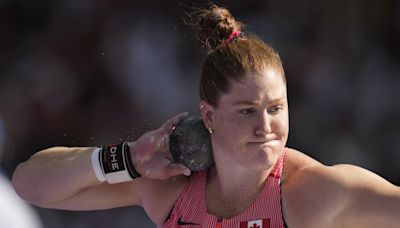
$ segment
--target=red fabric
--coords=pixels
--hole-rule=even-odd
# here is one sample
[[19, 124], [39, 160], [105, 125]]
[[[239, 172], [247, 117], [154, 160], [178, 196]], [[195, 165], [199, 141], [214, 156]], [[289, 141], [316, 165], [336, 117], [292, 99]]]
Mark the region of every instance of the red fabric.
[[[283, 228], [284, 226], [282, 214], [281, 203], [280, 179], [282, 174], [286, 149], [280, 155], [269, 176], [261, 192], [247, 209], [232, 218], [219, 220], [214, 214], [208, 214], [205, 196], [205, 191], [207, 176], [207, 171], [194, 172], [188, 184], [178, 198], [169, 218], [163, 225], [164, 228], [179, 227], [178, 220], [193, 224], [191, 225], [185, 225], [181, 227], [200, 227], [233, 228], [242, 227], [250, 227], [249, 225], [254, 225], [255, 221], [262, 221], [262, 228]], [[256, 222], [255, 228], [258, 226]]]

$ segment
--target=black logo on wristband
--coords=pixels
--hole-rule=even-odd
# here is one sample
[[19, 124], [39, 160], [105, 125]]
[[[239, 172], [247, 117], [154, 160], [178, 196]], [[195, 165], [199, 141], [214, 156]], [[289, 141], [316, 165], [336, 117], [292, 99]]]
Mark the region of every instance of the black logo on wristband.
[[122, 144], [115, 144], [113, 145], [109, 145], [105, 147], [102, 154], [103, 158], [104, 174], [121, 171], [126, 169], [125, 166], [124, 161]]

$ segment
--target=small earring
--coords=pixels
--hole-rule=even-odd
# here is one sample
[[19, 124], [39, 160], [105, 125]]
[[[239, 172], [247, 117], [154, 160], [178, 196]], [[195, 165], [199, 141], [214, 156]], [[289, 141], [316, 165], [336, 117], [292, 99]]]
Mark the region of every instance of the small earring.
[[213, 129], [210, 127], [207, 128], [210, 134], [214, 133], [213, 132]]

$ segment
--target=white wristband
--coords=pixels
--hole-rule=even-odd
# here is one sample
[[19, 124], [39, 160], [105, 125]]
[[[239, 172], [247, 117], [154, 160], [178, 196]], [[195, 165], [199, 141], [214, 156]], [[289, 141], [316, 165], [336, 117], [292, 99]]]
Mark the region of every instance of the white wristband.
[[113, 184], [125, 182], [133, 180], [129, 174], [127, 170], [121, 170], [123, 171], [112, 172], [114, 173], [109, 173], [105, 174], [105, 177], [107, 181], [109, 184]]
[[[124, 149], [127, 143], [125, 142], [126, 143], [109, 146], [108, 146], [104, 149], [103, 153], [107, 153], [102, 155], [107, 157], [109, 157], [105, 159], [111, 161], [111, 165], [109, 164], [108, 163], [109, 167], [105, 168], [106, 167], [101, 167], [104, 172], [104, 176], [107, 182], [111, 184], [114, 184], [133, 180], [133, 179], [129, 173]], [[103, 162], [102, 166], [106, 165]]]
[[100, 163], [100, 151], [103, 149], [99, 148], [97, 148], [92, 152], [91, 156], [92, 166], [95, 174], [97, 178], [100, 182], [105, 182], [105, 180], [106, 180], [102, 169]]

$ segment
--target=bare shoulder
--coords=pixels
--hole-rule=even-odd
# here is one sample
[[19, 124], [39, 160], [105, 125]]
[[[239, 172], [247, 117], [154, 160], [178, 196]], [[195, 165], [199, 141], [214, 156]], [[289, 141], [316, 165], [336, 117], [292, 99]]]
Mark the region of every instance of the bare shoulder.
[[297, 172], [305, 168], [313, 166], [317, 166], [322, 165], [322, 164], [313, 158], [297, 150], [290, 148], [288, 148], [285, 157], [285, 170], [289, 173]]
[[313, 185], [313, 183], [320, 184], [322, 180], [325, 183], [329, 182], [336, 183], [344, 183], [343, 177], [345, 172], [348, 176], [348, 174], [354, 172], [362, 172], [367, 171], [359, 167], [351, 165], [343, 165], [327, 166], [323, 164], [311, 157], [297, 150], [293, 149], [288, 149], [285, 159], [284, 175], [283, 180], [283, 184], [293, 187], [298, 187], [295, 189], [300, 189], [304, 188], [308, 190], [308, 185]]
[[327, 224], [331, 224], [330, 227], [344, 227], [343, 223], [345, 220], [343, 214], [354, 216], [361, 208], [353, 205], [363, 205], [363, 203], [374, 197], [381, 199], [385, 198], [389, 199], [398, 198], [400, 194], [398, 188], [381, 177], [374, 173], [363, 168], [354, 165], [342, 164], [331, 166], [324, 165], [301, 152], [289, 148], [285, 161], [285, 165], [282, 186], [282, 197], [284, 214], [289, 226], [304, 227], [329, 227]]
[[150, 219], [158, 225], [161, 225], [165, 221], [173, 207], [180, 194], [184, 189], [189, 180], [189, 178], [182, 175], [174, 177], [162, 181], [158, 180], [153, 180], [145, 178], [141, 179], [140, 180], [138, 191], [141, 197], [140, 205], [143, 207]]
[[296, 190], [316, 191], [314, 187], [319, 185], [319, 189], [331, 191], [331, 189], [342, 188], [351, 189], [368, 186], [372, 187], [378, 183], [390, 186], [394, 186], [388, 182], [388, 181], [376, 174], [368, 170], [358, 166], [347, 164], [341, 164], [330, 166], [325, 165], [299, 151], [292, 149], [288, 149], [285, 161], [283, 184], [290, 188], [295, 187]]
[[339, 210], [342, 194], [341, 182], [339, 176], [335, 174], [335, 167], [326, 166], [314, 159], [299, 151], [292, 149], [288, 149], [285, 161], [285, 165], [282, 186], [282, 197], [284, 214], [289, 226], [304, 227], [326, 227], [328, 221], [335, 227], [333, 223], [335, 214], [337, 214], [335, 210]]

